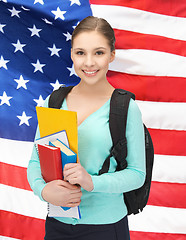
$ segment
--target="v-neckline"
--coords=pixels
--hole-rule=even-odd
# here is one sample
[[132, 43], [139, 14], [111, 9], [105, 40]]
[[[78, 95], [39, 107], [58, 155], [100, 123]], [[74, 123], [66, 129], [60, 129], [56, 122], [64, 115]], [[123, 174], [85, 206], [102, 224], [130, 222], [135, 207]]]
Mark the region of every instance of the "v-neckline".
[[[92, 113], [85, 118], [78, 126], [78, 128], [83, 124], [90, 118], [96, 114], [110, 102], [111, 98], [109, 98], [102, 106]], [[68, 109], [66, 98], [64, 100], [64, 106], [65, 110], [69, 110]]]

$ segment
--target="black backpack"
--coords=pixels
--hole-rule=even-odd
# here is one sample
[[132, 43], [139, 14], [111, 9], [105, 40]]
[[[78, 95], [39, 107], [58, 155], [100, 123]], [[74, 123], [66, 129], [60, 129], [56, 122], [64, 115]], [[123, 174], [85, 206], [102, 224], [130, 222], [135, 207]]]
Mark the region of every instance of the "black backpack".
[[[98, 172], [101, 174], [108, 172], [110, 164], [110, 157], [114, 156], [117, 162], [117, 166], [116, 171], [118, 171], [126, 168], [127, 166], [126, 155], [127, 157], [127, 140], [125, 134], [126, 131], [127, 115], [129, 103], [131, 98], [135, 100], [135, 96], [133, 93], [126, 91], [122, 89], [115, 89], [113, 93], [111, 98], [110, 105], [109, 124], [113, 145], [110, 151], [110, 154], [105, 160], [101, 170]], [[124, 193], [124, 200], [128, 211], [128, 215], [132, 214], [136, 214], [143, 210], [147, 203], [149, 196], [151, 183], [153, 163], [154, 161], [154, 150], [152, 140], [148, 130], [144, 124], [145, 139], [146, 161], [146, 177], [144, 185], [141, 188]], [[74, 86], [70, 86], [68, 87], [61, 87], [57, 90], [53, 91], [49, 99], [49, 107], [54, 108], [61, 108], [64, 99]]]

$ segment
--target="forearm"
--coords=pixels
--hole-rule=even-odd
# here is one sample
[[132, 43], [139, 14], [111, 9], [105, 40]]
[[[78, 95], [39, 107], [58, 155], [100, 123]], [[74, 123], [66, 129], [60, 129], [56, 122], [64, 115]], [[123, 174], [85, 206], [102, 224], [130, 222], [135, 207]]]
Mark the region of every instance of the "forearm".
[[[41, 193], [42, 193], [43, 188], [46, 186], [46, 183], [43, 178], [41, 174], [40, 164], [39, 157], [37, 151], [36, 146], [34, 145], [31, 157], [28, 165], [27, 172], [27, 178], [31, 188], [36, 195], [39, 196], [40, 199], [44, 201], [44, 200]], [[35, 138], [35, 139], [39, 139], [40, 137], [39, 127], [37, 127]], [[48, 105], [48, 96], [46, 100], [45, 99], [44, 107], [47, 107]]]
[[127, 122], [126, 130], [127, 146], [127, 156], [126, 160], [128, 165], [126, 169], [119, 171], [111, 173], [107, 173], [100, 176], [95, 176], [97, 175], [92, 176], [92, 179], [94, 186], [93, 192], [118, 193], [127, 192], [138, 188], [142, 186], [145, 180], [146, 169], [145, 168], [145, 143], [144, 130], [143, 123], [141, 118], [141, 114], [138, 107], [134, 101], [131, 101], [129, 107]]
[[43, 189], [46, 185], [45, 180], [44, 182], [43, 178], [41, 174], [41, 170], [40, 167], [39, 158], [37, 157], [37, 153], [35, 147], [36, 146], [34, 146], [31, 159], [29, 162], [27, 170], [27, 178], [31, 188], [36, 195], [43, 201], [44, 201], [41, 194]]
[[144, 182], [145, 178], [145, 173], [142, 171], [137, 171], [133, 169], [128, 169], [127, 167], [127, 169], [119, 171], [112, 173], [106, 173], [99, 176], [92, 176], [92, 180], [93, 182], [94, 188], [92, 192], [96, 192], [113, 193], [121, 193], [130, 191], [138, 188], [142, 186]]

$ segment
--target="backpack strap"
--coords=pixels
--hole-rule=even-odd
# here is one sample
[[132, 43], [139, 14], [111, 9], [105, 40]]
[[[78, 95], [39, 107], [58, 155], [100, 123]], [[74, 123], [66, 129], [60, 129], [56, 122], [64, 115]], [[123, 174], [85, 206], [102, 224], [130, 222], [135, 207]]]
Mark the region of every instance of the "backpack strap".
[[49, 100], [48, 107], [53, 108], [55, 108], [60, 109], [65, 98], [72, 89], [75, 86], [69, 86], [67, 87], [61, 87], [58, 89], [52, 92], [49, 98]]
[[99, 171], [99, 175], [108, 172], [110, 165], [110, 159], [113, 155], [117, 162], [117, 166], [116, 171], [118, 170], [125, 169], [127, 166], [126, 155], [127, 157], [127, 147], [126, 130], [127, 116], [129, 103], [131, 98], [135, 99], [135, 95], [132, 93], [122, 89], [115, 89], [111, 97], [110, 106], [109, 122], [109, 126], [113, 144], [112, 148], [111, 148], [109, 156], [106, 159], [103, 165], [101, 170]]

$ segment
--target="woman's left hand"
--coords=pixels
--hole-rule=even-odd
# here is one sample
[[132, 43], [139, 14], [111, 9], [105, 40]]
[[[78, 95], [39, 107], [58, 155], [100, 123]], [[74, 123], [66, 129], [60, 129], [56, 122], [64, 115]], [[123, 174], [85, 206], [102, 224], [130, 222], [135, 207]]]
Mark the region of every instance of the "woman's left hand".
[[64, 176], [64, 180], [68, 181], [71, 184], [77, 184], [79, 185], [87, 191], [92, 191], [94, 187], [93, 184], [91, 176], [81, 165], [80, 163], [69, 163], [64, 166], [63, 174]]

